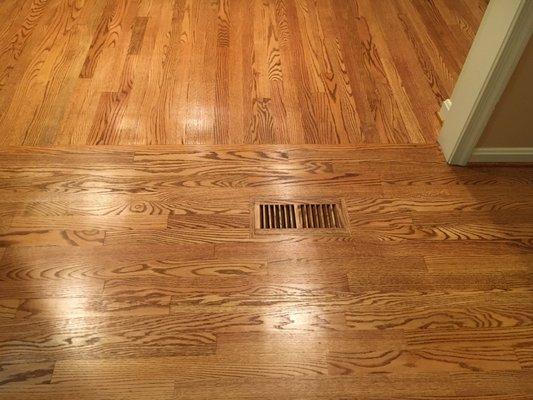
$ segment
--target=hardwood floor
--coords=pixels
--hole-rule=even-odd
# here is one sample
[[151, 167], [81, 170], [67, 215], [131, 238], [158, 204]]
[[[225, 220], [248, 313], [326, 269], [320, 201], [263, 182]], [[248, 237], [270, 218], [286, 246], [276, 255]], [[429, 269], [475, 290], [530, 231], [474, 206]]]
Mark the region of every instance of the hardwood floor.
[[[0, 4], [0, 399], [159, 399], [369, 399], [529, 399], [533, 390], [533, 168], [527, 166], [454, 168], [445, 164], [435, 141], [439, 123], [434, 112], [450, 94], [488, 1], [482, 0], [4, 0]], [[345, 213], [345, 232], [262, 233], [252, 224], [254, 201], [265, 200], [336, 200]]]
[[52, 146], [58, 145], [211, 144], [275, 144], [434, 143], [440, 125], [435, 114], [443, 100], [449, 97], [486, 5], [485, 0], [75, 0], [3, 0], [0, 6], [0, 145]]
[[[444, 164], [435, 145], [297, 146], [256, 146], [2, 148], [0, 153], [0, 398], [5, 399], [413, 399], [528, 399], [532, 394], [533, 290], [533, 174], [530, 166], [453, 168]], [[351, 233], [343, 235], [252, 235], [250, 208], [257, 198], [342, 198]]]

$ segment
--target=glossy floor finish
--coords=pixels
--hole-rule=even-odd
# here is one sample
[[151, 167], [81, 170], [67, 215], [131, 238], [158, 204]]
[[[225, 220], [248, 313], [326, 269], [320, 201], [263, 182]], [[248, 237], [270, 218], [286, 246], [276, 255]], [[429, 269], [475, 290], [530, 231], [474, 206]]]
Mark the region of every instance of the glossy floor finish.
[[440, 125], [436, 114], [443, 100], [449, 97], [483, 14], [488, 0], [85, 0], [5, 0], [0, 3], [0, 145], [40, 146], [80, 144], [283, 144], [321, 143], [336, 144], [361, 143], [434, 143]]
[[[444, 164], [436, 147], [428, 145], [349, 146], [266, 146], [234, 147], [196, 146], [169, 148], [4, 148], [0, 153], [0, 399], [400, 399], [528, 399], [533, 391], [533, 296], [532, 291], [533, 245], [533, 171], [531, 167], [492, 167], [454, 168]], [[255, 198], [325, 198], [341, 198], [348, 212], [349, 235], [252, 235], [250, 208]]]

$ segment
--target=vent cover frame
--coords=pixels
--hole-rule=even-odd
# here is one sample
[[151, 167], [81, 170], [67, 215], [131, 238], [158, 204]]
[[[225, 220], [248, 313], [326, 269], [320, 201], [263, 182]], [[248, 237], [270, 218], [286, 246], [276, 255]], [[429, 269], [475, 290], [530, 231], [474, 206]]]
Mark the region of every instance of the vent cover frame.
[[[259, 198], [253, 200], [251, 213], [252, 225], [252, 233], [255, 235], [281, 234], [292, 235], [350, 235], [344, 199], [340, 198], [322, 198], [288, 199], [278, 198], [274, 199], [270, 198]], [[265, 211], [269, 212], [271, 217], [276, 215], [280, 218], [273, 223], [262, 223], [261, 216], [265, 217]], [[313, 211], [313, 215], [318, 219], [311, 221], [307, 221], [302, 211], [306, 211], [306, 206], [308, 211]], [[334, 213], [334, 217], [328, 217], [325, 213]], [[268, 210], [264, 207], [269, 206]]]

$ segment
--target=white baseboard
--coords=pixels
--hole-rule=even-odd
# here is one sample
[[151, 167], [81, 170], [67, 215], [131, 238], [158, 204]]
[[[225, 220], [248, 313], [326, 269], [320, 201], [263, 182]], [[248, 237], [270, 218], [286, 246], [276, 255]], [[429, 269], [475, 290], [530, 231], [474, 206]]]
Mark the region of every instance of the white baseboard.
[[452, 104], [451, 100], [450, 99], [446, 99], [442, 104], [440, 109], [437, 114], [442, 123], [446, 118], [451, 108]]
[[496, 147], [492, 148], [475, 148], [470, 159], [470, 162], [480, 162], [484, 163], [501, 162], [533, 162], [533, 147], [515, 148]]

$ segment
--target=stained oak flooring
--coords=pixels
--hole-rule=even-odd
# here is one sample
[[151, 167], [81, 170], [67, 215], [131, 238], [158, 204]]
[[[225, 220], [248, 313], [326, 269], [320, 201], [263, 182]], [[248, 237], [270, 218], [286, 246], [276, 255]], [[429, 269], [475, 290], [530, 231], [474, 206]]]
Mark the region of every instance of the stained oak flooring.
[[0, 145], [94, 145], [175, 144], [434, 143], [439, 127], [436, 112], [443, 100], [449, 97], [483, 14], [488, 0], [73, 0], [3, 0], [0, 4]]
[[[0, 399], [12, 399], [524, 399], [531, 398], [533, 377], [533, 269], [533, 169], [525, 166], [456, 168], [445, 165], [434, 145], [304, 146], [189, 146], [161, 148], [146, 147], [2, 148], [0, 154]], [[342, 198], [347, 209], [350, 235], [252, 235], [250, 208], [254, 198], [268, 196], [279, 198]]]

